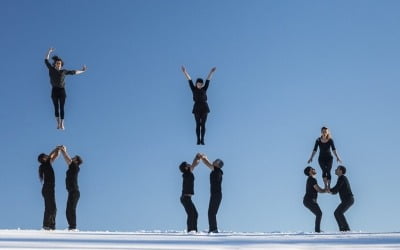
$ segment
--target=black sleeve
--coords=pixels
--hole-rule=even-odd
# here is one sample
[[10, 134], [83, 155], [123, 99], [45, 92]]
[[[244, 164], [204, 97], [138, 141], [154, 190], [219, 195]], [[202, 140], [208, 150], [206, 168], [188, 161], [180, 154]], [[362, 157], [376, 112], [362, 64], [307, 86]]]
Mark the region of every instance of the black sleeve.
[[42, 164], [39, 168], [39, 172], [38, 170], [40, 180], [43, 181], [44, 177], [43, 165], [42, 167]]
[[51, 69], [52, 67], [52, 66], [47, 58], [46, 60], [45, 58], [45, 63], [48, 68]]
[[206, 80], [205, 83], [204, 87], [203, 88], [206, 92], [209, 86], [210, 80]]
[[76, 70], [65, 70], [65, 74], [68, 75], [75, 75], [76, 74]]
[[320, 139], [317, 139], [314, 146], [313, 151], [317, 151], [318, 150], [319, 140]]
[[343, 185], [344, 183], [343, 178], [339, 178], [336, 184], [333, 188], [330, 189], [331, 193], [334, 194], [338, 193], [340, 189]]
[[196, 88], [195, 87], [192, 80], [188, 80], [189, 84], [190, 87], [192, 91]]
[[331, 140], [331, 146], [332, 150], [336, 150], [336, 147], [335, 147], [333, 139], [329, 139]]

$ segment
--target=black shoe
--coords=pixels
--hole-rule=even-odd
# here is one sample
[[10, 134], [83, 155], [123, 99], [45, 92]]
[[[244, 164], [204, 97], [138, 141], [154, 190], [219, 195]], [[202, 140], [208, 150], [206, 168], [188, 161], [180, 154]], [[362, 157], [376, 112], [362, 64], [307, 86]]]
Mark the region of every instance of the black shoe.
[[200, 143], [201, 145], [205, 145], [204, 140], [201, 140]]
[[211, 230], [207, 233], [219, 233], [217, 229], [213, 230]]
[[200, 145], [201, 142], [200, 139], [197, 139], [197, 145]]

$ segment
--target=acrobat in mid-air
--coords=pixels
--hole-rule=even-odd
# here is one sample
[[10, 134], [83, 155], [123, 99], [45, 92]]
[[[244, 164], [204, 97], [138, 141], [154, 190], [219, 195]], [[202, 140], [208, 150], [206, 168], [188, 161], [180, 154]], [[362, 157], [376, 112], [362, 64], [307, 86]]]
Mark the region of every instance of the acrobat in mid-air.
[[216, 67], [213, 67], [210, 72], [206, 79], [205, 84], [202, 78], [197, 78], [195, 85], [192, 80], [185, 67], [183, 65], [182, 70], [185, 76], [189, 82], [189, 85], [192, 91], [194, 104], [192, 111], [194, 115], [196, 123], [196, 127], [197, 145], [204, 145], [204, 138], [206, 130], [205, 124], [206, 124], [208, 114], [210, 111], [207, 101], [207, 92], [212, 75], [216, 71]]
[[50, 54], [56, 49], [50, 48], [46, 54], [45, 63], [49, 70], [50, 82], [52, 86], [52, 92], [51, 97], [54, 105], [56, 121], [57, 121], [57, 129], [64, 130], [64, 107], [66, 98], [65, 83], [65, 75], [75, 75], [83, 73], [87, 70], [86, 66], [84, 65], [81, 70], [69, 70], [63, 69], [64, 62], [60, 57], [56, 56], [52, 56], [53, 64], [49, 63]]

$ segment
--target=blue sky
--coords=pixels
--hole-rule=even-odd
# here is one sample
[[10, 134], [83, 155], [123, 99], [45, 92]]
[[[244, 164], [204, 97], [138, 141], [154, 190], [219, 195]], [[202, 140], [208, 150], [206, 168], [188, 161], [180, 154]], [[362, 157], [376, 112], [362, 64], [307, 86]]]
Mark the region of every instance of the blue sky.
[[[1, 228], [37, 229], [41, 227], [44, 206], [37, 171], [37, 154], [51, 151], [56, 145], [65, 144], [71, 155], [80, 154], [84, 160], [79, 179], [81, 198], [78, 205], [78, 228], [85, 230], [131, 231], [136, 230], [185, 230], [186, 215], [179, 201], [182, 178], [177, 166], [184, 160], [191, 161], [197, 152], [204, 152], [211, 159], [220, 158], [224, 160], [223, 200], [218, 215], [219, 229], [229, 231], [313, 231], [314, 216], [302, 205], [306, 178], [303, 171], [321, 127], [328, 126], [331, 130], [338, 151], [348, 171], [356, 201], [347, 214], [351, 229], [365, 231], [399, 231], [399, 223], [396, 219], [400, 205], [398, 193], [399, 118], [398, 111], [400, 40], [400, 1], [263, 1], [259, 0], [149, 1], [39, 1], [5, 0], [0, 8], [2, 89], [0, 93], [1, 138], [0, 142], [2, 159], [0, 189], [2, 193]], [[56, 48], [55, 54], [63, 58], [67, 69], [79, 69], [85, 63], [89, 70], [80, 76], [67, 76], [66, 131], [57, 131], [53, 114], [48, 73], [43, 60], [49, 46]], [[212, 67], [217, 67], [208, 92], [210, 109], [205, 146], [196, 146], [191, 92], [180, 69], [184, 64], [193, 78], [205, 77]], [[201, 164], [195, 171], [195, 195], [193, 199], [199, 213], [199, 230], [208, 229], [207, 212], [209, 193], [209, 170]], [[65, 206], [67, 193], [64, 184], [66, 165], [61, 157], [55, 162], [57, 207], [57, 228], [66, 229]], [[319, 200], [323, 212], [322, 231], [338, 231], [333, 212], [339, 202], [339, 196], [321, 194]], [[318, 182], [323, 185], [316, 159], [312, 164], [318, 171]]]

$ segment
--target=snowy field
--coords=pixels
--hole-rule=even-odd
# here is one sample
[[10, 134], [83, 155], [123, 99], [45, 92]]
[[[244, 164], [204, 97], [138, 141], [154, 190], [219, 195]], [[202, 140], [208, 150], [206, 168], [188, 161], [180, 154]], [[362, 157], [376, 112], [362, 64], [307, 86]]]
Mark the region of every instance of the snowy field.
[[320, 234], [306, 233], [224, 233], [209, 235], [205, 233], [191, 234], [179, 232], [73, 232], [58, 230], [50, 232], [35, 230], [0, 230], [0, 249], [55, 249], [59, 250], [64, 249], [195, 249], [285, 249], [400, 249], [400, 233], [360, 233], [356, 232], [348, 233], [324, 233]]

